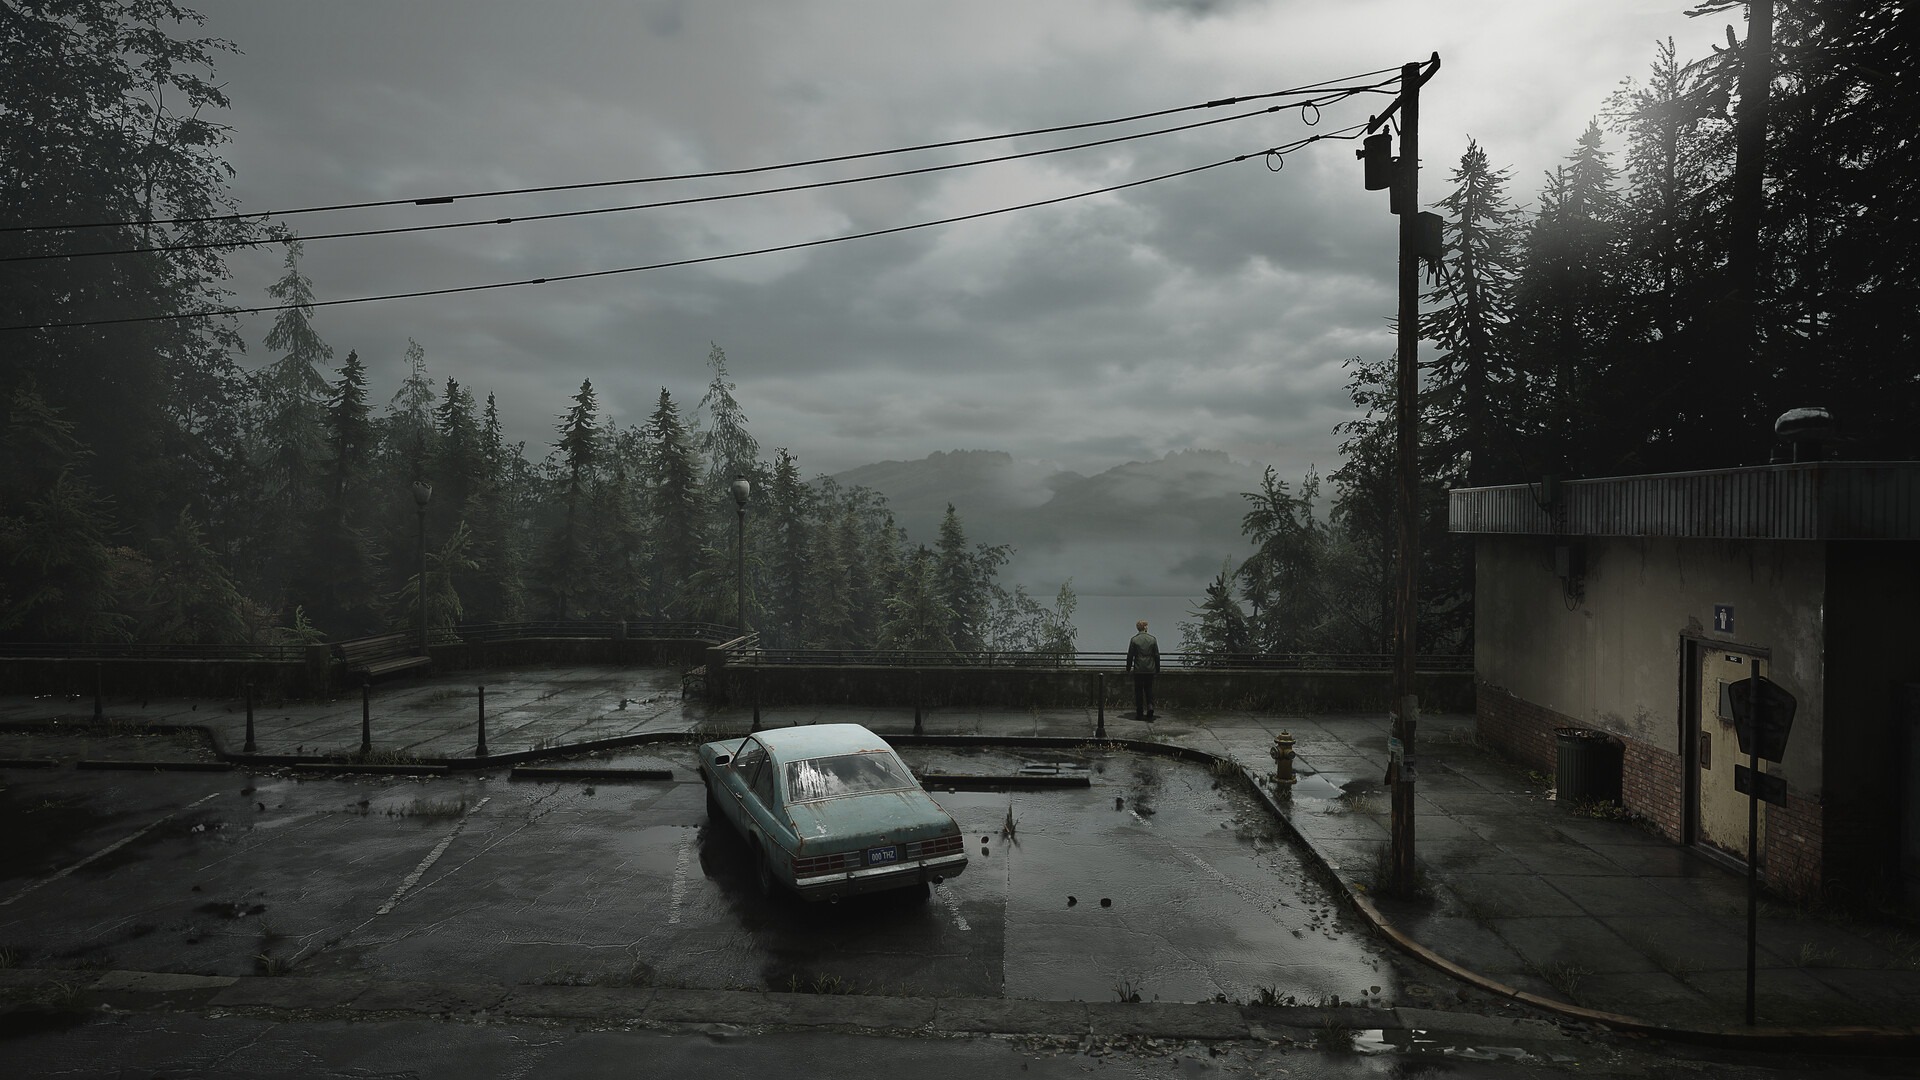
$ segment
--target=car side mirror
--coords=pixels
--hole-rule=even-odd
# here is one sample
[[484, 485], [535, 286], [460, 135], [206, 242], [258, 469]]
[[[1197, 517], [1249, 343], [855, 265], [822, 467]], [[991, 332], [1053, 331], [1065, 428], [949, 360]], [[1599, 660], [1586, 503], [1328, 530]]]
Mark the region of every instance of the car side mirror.
[[726, 766], [732, 759], [732, 755], [728, 754], [720, 754], [715, 757], [713, 763], [715, 767], [719, 767]]

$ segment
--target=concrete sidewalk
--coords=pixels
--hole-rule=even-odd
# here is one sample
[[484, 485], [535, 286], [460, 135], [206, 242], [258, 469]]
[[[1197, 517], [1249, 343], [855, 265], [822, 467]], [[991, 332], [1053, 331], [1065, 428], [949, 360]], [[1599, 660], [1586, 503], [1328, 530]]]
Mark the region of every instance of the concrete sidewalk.
[[[1220, 711], [1162, 715], [1153, 724], [1107, 713], [1106, 736], [1186, 747], [1231, 760], [1259, 777], [1271, 773], [1270, 745], [1281, 729], [1295, 737], [1299, 782], [1271, 800], [1356, 906], [1405, 949], [1486, 989], [1576, 1018], [1628, 1029], [1778, 1040], [1818, 1033], [1843, 1038], [1898, 1032], [1920, 1041], [1920, 927], [1762, 901], [1758, 935], [1757, 1026], [1745, 1027], [1746, 884], [1743, 872], [1673, 843], [1632, 821], [1581, 816], [1551, 798], [1550, 783], [1487, 752], [1474, 741], [1471, 716], [1423, 717], [1416, 845], [1426, 898], [1388, 901], [1372, 892], [1388, 839], [1385, 718], [1353, 715], [1279, 716]], [[484, 682], [489, 756], [552, 753], [611, 740], [746, 732], [754, 720], [749, 709], [712, 710], [680, 699], [676, 672], [583, 667], [421, 678], [377, 687], [367, 722], [377, 756], [476, 763], [479, 686]], [[311, 759], [352, 754], [362, 745], [362, 702], [353, 698], [255, 708], [255, 743], [262, 757]], [[924, 715], [923, 734], [1094, 739], [1099, 721], [1093, 711], [941, 708]], [[224, 754], [237, 754], [246, 736], [243, 702], [108, 701], [108, 720], [206, 727]], [[861, 707], [767, 707], [760, 714], [764, 726], [856, 721], [890, 737], [916, 733], [911, 710]], [[0, 697], [0, 723], [91, 716], [91, 702]]]

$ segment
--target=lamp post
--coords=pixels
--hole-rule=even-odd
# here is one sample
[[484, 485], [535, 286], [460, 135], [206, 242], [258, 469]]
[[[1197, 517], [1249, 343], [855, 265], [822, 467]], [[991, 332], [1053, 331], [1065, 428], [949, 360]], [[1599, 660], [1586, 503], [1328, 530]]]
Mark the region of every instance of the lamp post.
[[746, 508], [751, 492], [751, 483], [742, 475], [737, 475], [730, 488], [737, 508], [737, 552], [736, 567], [737, 623], [743, 637], [747, 631], [744, 579], [744, 535]]
[[426, 513], [433, 491], [431, 483], [424, 480], [415, 480], [410, 487], [417, 507], [417, 574], [418, 613], [420, 628], [420, 655], [429, 657], [429, 646], [427, 612], [426, 555], [425, 524]]

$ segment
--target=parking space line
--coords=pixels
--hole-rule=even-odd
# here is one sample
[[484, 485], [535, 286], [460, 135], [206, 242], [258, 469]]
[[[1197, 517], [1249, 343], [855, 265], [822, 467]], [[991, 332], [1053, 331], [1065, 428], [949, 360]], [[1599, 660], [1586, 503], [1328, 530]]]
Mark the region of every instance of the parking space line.
[[93, 862], [112, 853], [129, 844], [176, 817], [183, 812], [216, 797], [218, 792], [209, 794], [153, 822], [134, 833], [45, 878], [28, 885], [4, 900], [0, 900], [0, 906], [7, 906], [44, 886], [60, 880]]
[[376, 917], [389, 913], [394, 907], [442, 855], [464, 828], [471, 816], [490, 800], [490, 796], [482, 798], [462, 816], [452, 829], [413, 870], [402, 881], [397, 889], [375, 913]]
[[679, 847], [672, 881], [670, 889], [669, 924], [677, 924], [681, 921], [680, 910], [685, 895], [693, 830], [688, 828], [684, 833]]

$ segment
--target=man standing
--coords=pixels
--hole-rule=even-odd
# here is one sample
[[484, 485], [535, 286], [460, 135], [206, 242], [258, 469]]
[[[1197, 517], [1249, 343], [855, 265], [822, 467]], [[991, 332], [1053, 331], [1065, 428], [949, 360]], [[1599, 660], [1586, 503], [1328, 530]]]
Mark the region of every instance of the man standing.
[[1147, 632], [1149, 622], [1141, 620], [1136, 623], [1137, 633], [1130, 641], [1126, 661], [1126, 669], [1134, 674], [1136, 707], [1135, 720], [1150, 721], [1155, 719], [1152, 682], [1159, 668], [1159, 652], [1156, 638]]

